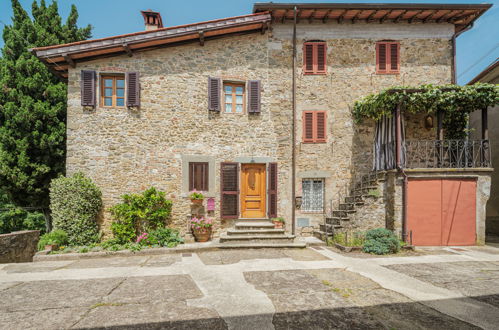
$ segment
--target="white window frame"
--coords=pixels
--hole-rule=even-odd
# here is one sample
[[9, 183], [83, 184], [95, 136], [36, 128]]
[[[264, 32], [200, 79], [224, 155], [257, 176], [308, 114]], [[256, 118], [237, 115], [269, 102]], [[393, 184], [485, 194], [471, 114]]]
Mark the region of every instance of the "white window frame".
[[[303, 178], [302, 181], [302, 198], [301, 211], [309, 213], [323, 213], [324, 211], [325, 182], [325, 178]], [[309, 184], [305, 182], [311, 182]]]

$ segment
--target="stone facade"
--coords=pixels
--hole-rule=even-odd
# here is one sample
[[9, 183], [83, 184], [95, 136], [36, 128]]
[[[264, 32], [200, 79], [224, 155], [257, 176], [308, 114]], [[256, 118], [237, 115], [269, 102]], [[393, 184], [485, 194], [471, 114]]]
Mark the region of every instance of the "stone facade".
[[19, 231], [0, 235], [0, 263], [10, 263], [31, 262], [37, 250], [37, 246], [39, 239], [40, 231], [36, 230], [31, 231]]
[[[207, 196], [215, 198], [216, 206], [211, 216], [215, 219], [215, 237], [233, 224], [233, 220], [220, 220], [220, 162], [278, 162], [278, 215], [289, 220], [294, 203], [291, 199], [292, 55], [292, 24], [274, 24], [265, 34], [256, 33], [209, 40], [202, 46], [196, 43], [134, 53], [134, 57], [118, 56], [79, 63], [76, 68], [69, 68], [68, 109], [67, 174], [82, 171], [93, 179], [102, 190], [104, 205], [101, 227], [106, 234], [109, 230], [110, 216], [107, 209], [120, 201], [120, 194], [142, 191], [152, 185], [165, 192], [173, 201], [172, 225], [187, 234], [191, 211], [185, 182], [187, 161], [207, 161], [210, 165], [210, 186]], [[368, 94], [396, 85], [443, 84], [451, 82], [452, 42], [453, 26], [448, 24], [319, 24], [299, 23], [298, 28], [297, 52], [296, 129], [296, 195], [301, 197], [301, 181], [305, 178], [321, 178], [325, 180], [325, 204], [358, 175], [371, 170], [374, 123], [369, 121], [355, 125], [351, 113], [354, 101]], [[139, 110], [97, 107], [93, 110], [80, 107], [80, 71], [84, 69], [96, 70], [100, 74], [139, 71], [141, 87], [141, 106]], [[207, 77], [218, 77], [231, 82], [262, 81], [261, 114], [231, 114], [209, 112], [207, 104]], [[375, 42], [387, 39], [400, 40], [401, 69], [398, 75], [379, 75], [375, 73]], [[322, 40], [327, 42], [327, 75], [304, 75], [302, 71], [302, 44], [308, 40]], [[302, 112], [308, 110], [327, 111], [327, 143], [302, 144]], [[297, 210], [297, 234], [308, 235], [323, 222], [323, 213], [309, 213]], [[433, 138], [436, 132], [424, 128], [422, 116], [406, 115], [406, 138]]]

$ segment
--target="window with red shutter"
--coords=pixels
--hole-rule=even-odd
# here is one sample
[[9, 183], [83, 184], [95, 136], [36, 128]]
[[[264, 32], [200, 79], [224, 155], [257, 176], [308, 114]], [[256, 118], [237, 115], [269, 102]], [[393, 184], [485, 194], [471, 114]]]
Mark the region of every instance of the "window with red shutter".
[[225, 219], [233, 219], [238, 218], [239, 212], [239, 163], [222, 162], [221, 165], [221, 172], [220, 176], [221, 192], [221, 217]]
[[269, 218], [273, 218], [277, 217], [277, 192], [278, 182], [277, 163], [270, 163], [269, 166], [269, 178], [268, 201], [268, 216]]
[[303, 143], [325, 143], [327, 140], [327, 133], [326, 129], [327, 123], [327, 117], [325, 111], [303, 111]]
[[400, 71], [400, 46], [399, 42], [388, 41], [376, 42], [376, 73], [381, 74], [398, 74]]
[[327, 65], [326, 61], [327, 53], [327, 49], [326, 42], [312, 41], [314, 42], [305, 42], [303, 49], [303, 70], [304, 74], [327, 74]]

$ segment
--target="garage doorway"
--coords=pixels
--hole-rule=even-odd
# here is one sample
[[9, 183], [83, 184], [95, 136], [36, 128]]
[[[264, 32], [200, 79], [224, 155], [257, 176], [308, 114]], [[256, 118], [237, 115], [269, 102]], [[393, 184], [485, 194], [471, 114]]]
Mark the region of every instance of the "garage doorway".
[[407, 232], [412, 234], [412, 244], [418, 246], [443, 246], [476, 245], [476, 179], [409, 179], [408, 185], [407, 212]]

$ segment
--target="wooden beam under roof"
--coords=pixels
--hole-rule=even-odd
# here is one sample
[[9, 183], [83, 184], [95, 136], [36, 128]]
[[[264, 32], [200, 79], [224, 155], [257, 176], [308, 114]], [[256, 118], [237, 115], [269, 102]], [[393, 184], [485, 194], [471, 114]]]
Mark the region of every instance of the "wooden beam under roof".
[[359, 10], [351, 19], [353, 25], [355, 22], [355, 21], [358, 17], [363, 11], [364, 10]]
[[368, 23], [369, 23], [374, 16], [377, 12], [377, 10], [372, 10], [371, 14], [367, 16], [365, 20], [367, 24]]
[[379, 22], [380, 24], [384, 22], [389, 15], [393, 12], [393, 10], [389, 10], [386, 14], [381, 17], [380, 16]]
[[337, 19], [337, 23], [340, 23], [338, 24], [342, 23], [343, 19], [344, 19], [344, 15], [348, 12], [348, 10], [344, 10], [338, 17]]
[[317, 10], [315, 9], [314, 9], [308, 18], [309, 24], [313, 22], [312, 21], [314, 18], [315, 14]]
[[404, 15], [409, 11], [407, 10], [402, 11], [396, 18], [395, 16], [394, 23], [398, 23], [402, 18], [403, 20]]
[[329, 16], [332, 11], [332, 9], [328, 9], [325, 14], [323, 18], [322, 17], [322, 22], [325, 23], [326, 23], [329, 18]]

